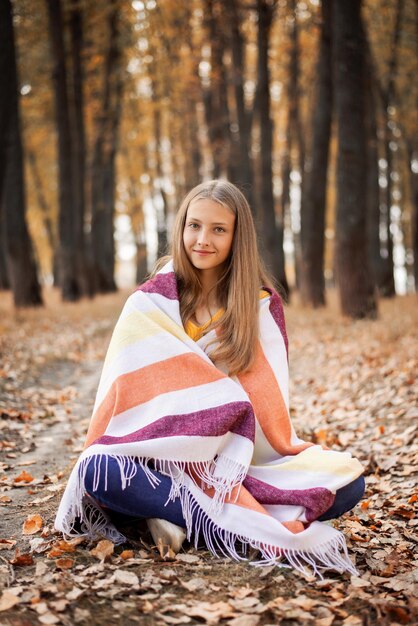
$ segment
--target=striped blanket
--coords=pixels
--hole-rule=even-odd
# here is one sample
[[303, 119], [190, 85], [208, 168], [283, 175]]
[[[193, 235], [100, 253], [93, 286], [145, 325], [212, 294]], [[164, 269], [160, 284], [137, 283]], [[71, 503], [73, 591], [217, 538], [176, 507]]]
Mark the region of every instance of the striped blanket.
[[85, 496], [84, 482], [87, 464], [93, 455], [104, 465], [110, 456], [117, 460], [123, 490], [128, 485], [139, 465], [157, 490], [158, 481], [151, 467], [172, 478], [170, 499], [180, 498], [189, 539], [194, 536], [196, 543], [202, 532], [209, 550], [240, 560], [245, 559], [250, 546], [259, 550], [259, 560], [250, 562], [256, 565], [278, 563], [304, 571], [308, 565], [319, 575], [326, 568], [356, 572], [348, 556], [343, 534], [327, 524], [315, 520], [332, 505], [336, 491], [362, 474], [362, 466], [349, 453], [327, 450], [297, 438], [289, 417], [287, 341], [281, 300], [275, 292], [260, 300], [259, 320], [260, 330], [255, 362], [250, 371], [230, 378], [221, 363], [214, 365], [208, 356], [217, 344], [207, 345], [216, 335], [214, 329], [196, 342], [187, 335], [181, 321], [176, 278], [171, 261], [151, 279], [138, 288], [127, 300], [114, 331], [104, 364], [85, 447], [72, 472], [57, 513], [56, 528], [71, 536], [81, 532], [75, 526], [76, 517], [82, 520], [82, 532], [91, 536], [103, 535], [121, 543], [125, 538], [100, 511], [91, 511], [92, 504]]

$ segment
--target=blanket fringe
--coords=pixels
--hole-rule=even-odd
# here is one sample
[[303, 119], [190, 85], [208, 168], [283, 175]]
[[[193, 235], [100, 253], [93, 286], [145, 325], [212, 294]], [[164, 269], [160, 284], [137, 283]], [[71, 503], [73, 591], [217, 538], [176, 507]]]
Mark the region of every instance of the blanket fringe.
[[[248, 468], [241, 464], [221, 455], [214, 459], [202, 462], [196, 462], [174, 461], [152, 457], [127, 456], [112, 454], [94, 454], [80, 461], [77, 472], [77, 480], [70, 499], [70, 510], [65, 518], [70, 519], [80, 518], [81, 523], [86, 522], [88, 530], [85, 534], [104, 534], [106, 524], [102, 523], [100, 527], [95, 532], [97, 511], [93, 514], [93, 522], [88, 520], [88, 516], [92, 513], [91, 504], [86, 508], [84, 504], [86, 493], [85, 482], [88, 465], [93, 461], [93, 475], [92, 486], [93, 492], [98, 489], [101, 475], [101, 466], [105, 464], [104, 478], [105, 482], [103, 489], [107, 490], [107, 479], [109, 458], [114, 459], [117, 463], [120, 475], [122, 491], [127, 488], [140, 466], [154, 490], [161, 482], [149, 465], [151, 461], [156, 471], [171, 478], [172, 486], [166, 503], [179, 497], [184, 485], [186, 471], [192, 481], [203, 490], [212, 487], [215, 491], [208, 510], [215, 516], [221, 512], [225, 501], [235, 487], [240, 486], [246, 475]], [[67, 522], [62, 522], [66, 524], [64, 531], [67, 535], [71, 535], [72, 525]], [[196, 475], [200, 480], [200, 485], [196, 481]], [[223, 476], [214, 476], [221, 472]], [[107, 524], [112, 525], [109, 518]], [[126, 538], [122, 537], [121, 542]]]
[[[306, 576], [315, 575], [322, 579], [324, 571], [329, 569], [336, 570], [340, 573], [347, 571], [353, 575], [359, 575], [349, 556], [344, 536], [341, 532], [327, 542], [316, 546], [310, 550], [300, 550], [284, 548], [258, 541], [222, 528], [204, 512], [190, 492], [184, 486], [180, 495], [183, 515], [186, 521], [188, 542], [194, 537], [194, 548], [198, 547], [199, 538], [202, 533], [206, 545], [212, 554], [219, 557], [219, 553], [228, 558], [238, 561], [246, 561], [252, 566], [260, 567], [274, 565], [285, 568], [293, 568]], [[257, 549], [260, 553], [262, 558], [257, 561], [248, 561], [247, 553], [250, 547]], [[240, 541], [242, 555], [237, 552], [236, 543]]]
[[[323, 579], [322, 570], [333, 569], [341, 573], [347, 571], [354, 575], [358, 573], [349, 557], [344, 536], [340, 533], [327, 542], [314, 547], [309, 551], [283, 548], [251, 539], [243, 535], [221, 528], [200, 506], [192, 494], [184, 483], [184, 472], [189, 464], [201, 480], [219, 488], [221, 494], [218, 498], [215, 509], [223, 505], [226, 495], [232, 491], [231, 481], [214, 479], [212, 473], [216, 468], [216, 461], [201, 463], [176, 462], [152, 459], [157, 470], [172, 478], [173, 484], [167, 503], [179, 496], [187, 529], [187, 539], [191, 542], [193, 534], [195, 548], [197, 548], [200, 535], [203, 535], [206, 546], [212, 554], [218, 557], [222, 555], [237, 561], [246, 561], [253, 566], [263, 566], [276, 565], [287, 568], [291, 567], [305, 575], [313, 573]], [[91, 456], [81, 461], [78, 471], [78, 481], [71, 501], [72, 505], [62, 523], [64, 532], [68, 536], [86, 535], [90, 540], [105, 537], [117, 545], [126, 541], [126, 537], [118, 531], [106, 514], [85, 491], [85, 476]], [[108, 455], [117, 460], [123, 489], [127, 487], [136, 473], [138, 465], [142, 468], [154, 489], [160, 482], [148, 466], [150, 458], [127, 457]], [[95, 458], [94, 465], [93, 488], [97, 490], [99, 483], [101, 462], [109, 463], [105, 454]], [[257, 561], [249, 561], [247, 555], [249, 547], [257, 549], [262, 557]], [[240, 476], [240, 467], [231, 461], [231, 475]], [[236, 542], [241, 542], [241, 554], [237, 551]], [[79, 528], [74, 524], [77, 517], [79, 521]], [[228, 466], [228, 461], [220, 461]]]

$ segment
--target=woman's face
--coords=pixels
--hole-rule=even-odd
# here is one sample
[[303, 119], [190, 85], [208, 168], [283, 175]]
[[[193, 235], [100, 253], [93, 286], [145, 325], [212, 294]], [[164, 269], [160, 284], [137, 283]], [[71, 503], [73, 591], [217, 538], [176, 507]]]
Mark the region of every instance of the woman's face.
[[229, 209], [211, 199], [204, 198], [193, 200], [188, 207], [183, 234], [183, 241], [186, 254], [193, 266], [201, 271], [216, 270], [220, 272], [231, 251], [234, 234], [235, 214]]

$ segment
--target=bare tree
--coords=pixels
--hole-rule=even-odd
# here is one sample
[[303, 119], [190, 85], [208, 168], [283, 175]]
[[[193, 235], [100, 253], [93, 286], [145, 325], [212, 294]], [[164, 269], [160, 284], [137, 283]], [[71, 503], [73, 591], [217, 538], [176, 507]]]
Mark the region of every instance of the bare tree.
[[64, 300], [75, 301], [79, 299], [80, 293], [75, 259], [76, 239], [76, 223], [74, 185], [70, 113], [67, 83], [67, 74], [61, 0], [46, 0], [49, 20], [49, 29], [52, 57], [54, 65], [53, 74], [55, 113], [57, 128], [59, 179], [59, 282]]
[[366, 110], [364, 73], [365, 57], [365, 44], [361, 14], [361, 0], [353, 0], [349, 4], [343, 0], [334, 0], [333, 39], [335, 43], [335, 86], [336, 116], [338, 128], [337, 206], [336, 225], [336, 266], [342, 312], [354, 318], [376, 317], [377, 307], [368, 259], [366, 218], [367, 214], [367, 199], [364, 192], [367, 184], [367, 160], [365, 122]]
[[19, 100], [19, 86], [14, 35], [12, 6], [10, 0], [3, 0], [0, 5], [0, 91], [3, 96], [0, 100], [8, 100], [5, 104], [1, 105], [0, 118], [1, 143], [0, 148], [0, 207], [3, 241], [8, 279], [12, 288], [15, 306], [21, 307], [42, 305], [41, 291], [37, 276], [37, 271], [34, 253], [25, 218], [26, 204], [23, 151], [21, 135]]
[[327, 179], [329, 156], [329, 148], [331, 131], [333, 90], [332, 85], [332, 44], [331, 40], [332, 26], [332, 0], [322, 0], [321, 7], [321, 28], [317, 69], [317, 77], [316, 92], [312, 107], [312, 148], [308, 163], [305, 169], [305, 181], [302, 200], [303, 211], [301, 223], [303, 246], [302, 251], [303, 257], [302, 288], [304, 300], [314, 307], [324, 306], [325, 302], [324, 257], [324, 241]]
[[260, 201], [262, 220], [262, 232], [264, 259], [271, 272], [288, 293], [288, 287], [285, 272], [283, 244], [283, 224], [279, 223], [276, 217], [273, 189], [272, 151], [273, 143], [273, 122], [271, 117], [270, 74], [268, 59], [269, 42], [275, 4], [266, 0], [257, 0], [257, 14], [258, 18], [257, 41], [258, 54], [256, 98], [256, 108], [254, 112], [254, 117], [259, 127], [260, 135]]
[[119, 12], [117, 0], [111, 0], [107, 19], [108, 23], [109, 42], [105, 60], [102, 105], [98, 120], [92, 167], [92, 243], [94, 256], [96, 285], [99, 292], [110, 292], [116, 289], [114, 277], [115, 251], [114, 238], [115, 188], [115, 160], [117, 148], [121, 106], [122, 88], [122, 80], [120, 74], [120, 47], [118, 39], [118, 32]]

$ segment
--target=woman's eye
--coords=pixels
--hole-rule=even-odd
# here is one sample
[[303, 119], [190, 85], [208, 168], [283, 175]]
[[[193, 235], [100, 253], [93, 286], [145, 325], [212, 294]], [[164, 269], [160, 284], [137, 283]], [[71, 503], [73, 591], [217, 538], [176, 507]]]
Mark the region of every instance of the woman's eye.
[[190, 228], [194, 228], [199, 226], [195, 223], [191, 223], [188, 225]]
[[219, 232], [223, 232], [221, 233], [225, 232], [225, 229], [221, 227], [216, 227], [216, 231]]

